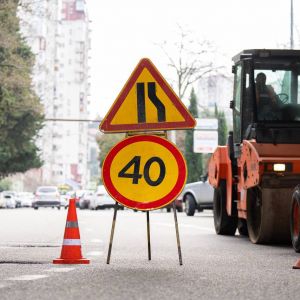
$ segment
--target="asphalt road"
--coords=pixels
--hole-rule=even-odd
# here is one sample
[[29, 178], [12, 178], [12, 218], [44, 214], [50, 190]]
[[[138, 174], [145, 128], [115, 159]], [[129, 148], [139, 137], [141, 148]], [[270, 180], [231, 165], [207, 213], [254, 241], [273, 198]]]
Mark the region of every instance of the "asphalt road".
[[247, 239], [240, 236], [230, 237], [218, 236], [214, 234], [212, 213], [208, 210], [189, 218], [183, 213], [178, 214], [179, 226], [183, 258], [183, 266], [179, 265], [173, 214], [159, 211], [150, 212], [152, 255], [152, 260], [148, 261], [147, 251], [146, 214], [127, 210], [118, 212], [116, 228], [110, 265], [106, 264], [107, 253], [113, 210], [99, 211], [78, 211], [83, 256], [91, 259], [90, 265], [52, 265], [52, 259], [59, 258], [66, 220], [66, 211], [50, 209], [21, 209], [9, 210], [0, 210], [0, 299], [7, 299], [218, 299], [298, 299], [300, 291], [300, 270], [293, 270], [292, 266], [300, 257], [290, 246], [271, 246], [253, 245]]

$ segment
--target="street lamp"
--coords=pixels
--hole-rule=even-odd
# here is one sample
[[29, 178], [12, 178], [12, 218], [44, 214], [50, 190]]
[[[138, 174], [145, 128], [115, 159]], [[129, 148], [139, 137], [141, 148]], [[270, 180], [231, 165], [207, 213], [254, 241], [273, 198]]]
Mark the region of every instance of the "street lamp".
[[293, 32], [293, 0], [291, 0], [290, 13], [290, 49], [293, 49], [294, 47]]

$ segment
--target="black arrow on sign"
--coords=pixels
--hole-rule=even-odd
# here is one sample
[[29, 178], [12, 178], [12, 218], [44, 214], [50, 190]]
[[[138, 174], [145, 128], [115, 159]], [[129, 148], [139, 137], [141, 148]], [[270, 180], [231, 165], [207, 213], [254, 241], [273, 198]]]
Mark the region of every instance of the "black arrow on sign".
[[[155, 106], [157, 110], [158, 120], [158, 122], [165, 122], [166, 120], [165, 106], [164, 105], [157, 96], [156, 93], [156, 83], [154, 82], [148, 82], [148, 96], [150, 100]], [[138, 119], [138, 123], [145, 123], [146, 121], [145, 100], [145, 84], [143, 83], [138, 83], [136, 84], [137, 92], [137, 101]]]

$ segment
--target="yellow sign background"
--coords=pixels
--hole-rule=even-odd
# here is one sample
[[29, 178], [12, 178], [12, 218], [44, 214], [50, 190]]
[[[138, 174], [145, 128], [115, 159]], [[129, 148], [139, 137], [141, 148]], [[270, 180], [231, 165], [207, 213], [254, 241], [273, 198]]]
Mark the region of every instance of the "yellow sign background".
[[137, 100], [136, 83], [145, 83], [145, 105], [146, 117], [147, 123], [153, 123], [158, 122], [158, 118], [157, 109], [153, 103], [148, 99], [148, 93], [147, 82], [156, 82], [156, 94], [160, 101], [164, 104], [166, 113], [166, 122], [184, 122], [184, 118], [179, 111], [160, 86], [156, 81], [149, 71], [146, 67], [141, 73], [119, 109], [114, 117], [110, 123], [114, 125], [123, 124], [138, 124], [138, 115]]
[[[153, 142], [146, 141], [143, 141], [128, 145], [125, 147], [115, 156], [111, 166], [110, 173], [111, 179], [113, 184], [123, 196], [131, 200], [144, 203], [151, 202], [162, 198], [170, 192], [176, 183], [179, 173], [177, 161], [172, 153], [165, 147]], [[149, 159], [155, 156], [160, 158], [164, 162], [166, 171], [165, 177], [159, 185], [155, 186], [151, 186], [145, 181], [144, 176], [138, 180], [137, 184], [132, 184], [132, 178], [125, 178], [117, 176], [124, 167], [134, 156], [141, 156], [139, 174], [143, 175], [145, 164]], [[157, 163], [152, 163], [149, 174], [152, 180], [156, 180], [159, 176], [160, 168]], [[131, 166], [126, 173], [132, 174], [135, 166]]]

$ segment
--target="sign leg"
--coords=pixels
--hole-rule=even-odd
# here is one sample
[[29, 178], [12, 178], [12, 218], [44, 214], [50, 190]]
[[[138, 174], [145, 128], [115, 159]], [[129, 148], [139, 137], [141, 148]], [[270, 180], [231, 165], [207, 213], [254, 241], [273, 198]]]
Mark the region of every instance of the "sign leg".
[[174, 216], [175, 226], [177, 242], [178, 252], [179, 259], [179, 263], [180, 265], [184, 264], [182, 262], [182, 257], [180, 241], [179, 232], [177, 216], [176, 207], [175, 201], [173, 201], [173, 206]]
[[147, 217], [147, 233], [148, 249], [148, 260], [151, 260], [151, 249], [150, 234], [150, 224], [149, 211], [146, 211]]
[[114, 233], [115, 226], [117, 213], [118, 207], [118, 202], [116, 202], [114, 209], [114, 213], [113, 218], [111, 232], [109, 246], [108, 254], [107, 259], [107, 264], [111, 263], [110, 262], [110, 259], [111, 255], [112, 245]]

